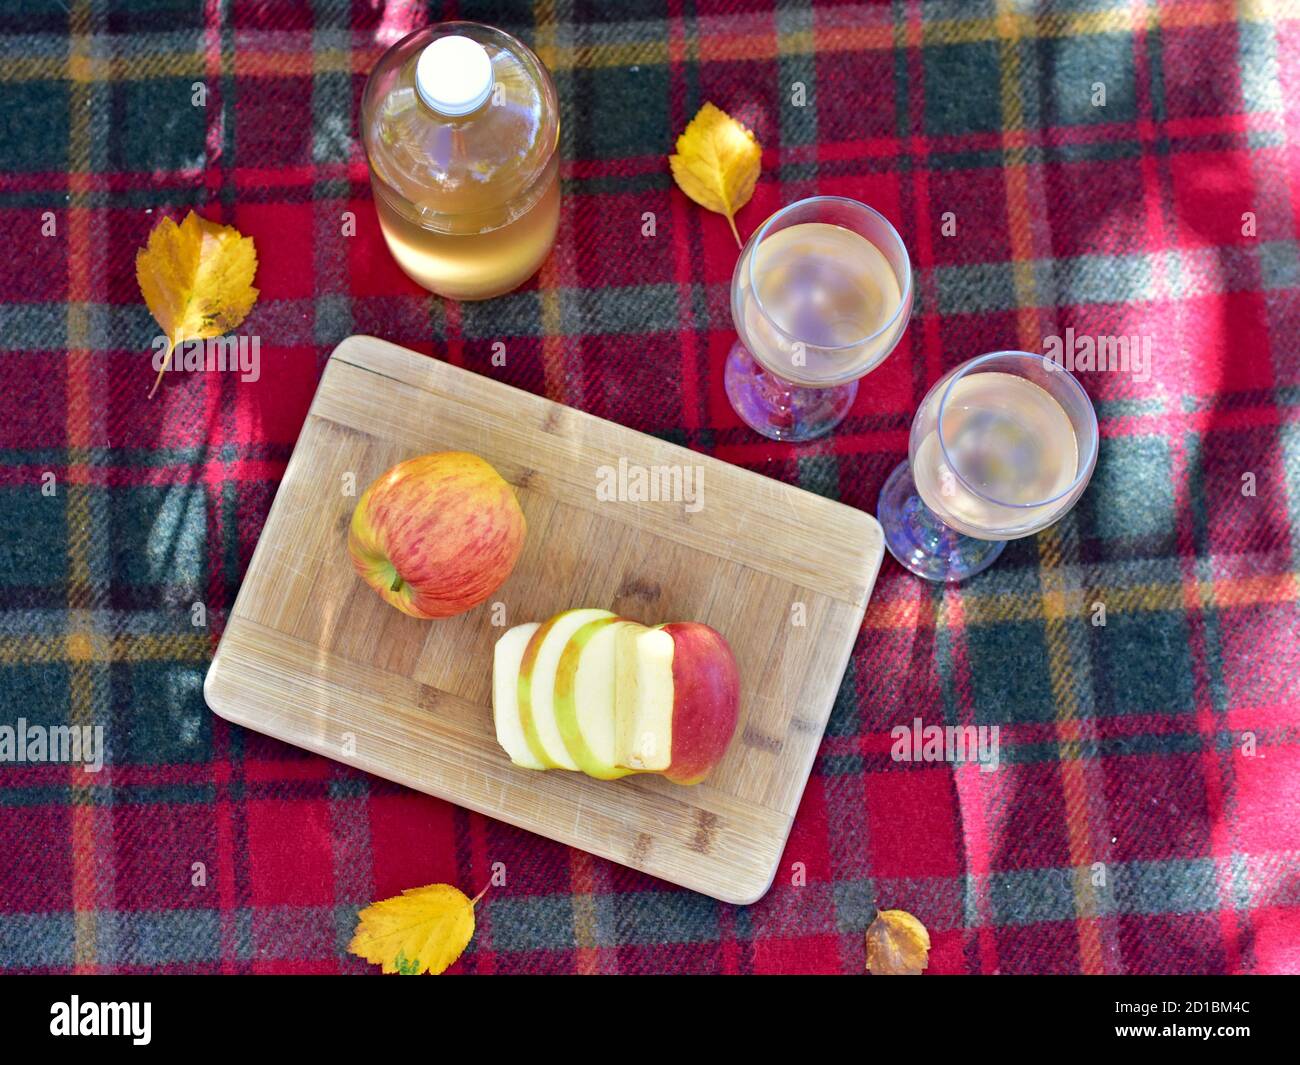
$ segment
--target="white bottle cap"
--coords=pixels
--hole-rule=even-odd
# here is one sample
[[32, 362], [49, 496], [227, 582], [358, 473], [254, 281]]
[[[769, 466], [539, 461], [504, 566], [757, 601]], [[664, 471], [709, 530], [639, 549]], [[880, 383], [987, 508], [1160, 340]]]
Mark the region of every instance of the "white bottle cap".
[[483, 46], [469, 37], [452, 35], [436, 39], [423, 50], [417, 62], [415, 81], [418, 93], [428, 106], [447, 116], [461, 116], [471, 113], [486, 101], [492, 91], [493, 77], [491, 60]]

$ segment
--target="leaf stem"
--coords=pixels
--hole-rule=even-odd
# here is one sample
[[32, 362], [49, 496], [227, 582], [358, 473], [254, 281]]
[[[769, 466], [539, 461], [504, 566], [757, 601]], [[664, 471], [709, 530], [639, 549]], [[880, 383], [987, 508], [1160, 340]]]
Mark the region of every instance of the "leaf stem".
[[726, 215], [730, 227], [739, 249], [743, 249], [743, 243], [740, 238], [738, 232], [734, 219], [734, 211]]
[[159, 369], [152, 387], [148, 395], [148, 399], [152, 399], [162, 379], [163, 375], [168, 369], [171, 356], [175, 348], [175, 341], [169, 337], [167, 351]]
[[470, 900], [472, 906], [477, 904], [486, 893], [491, 885], [491, 880], [490, 880], [477, 895]]

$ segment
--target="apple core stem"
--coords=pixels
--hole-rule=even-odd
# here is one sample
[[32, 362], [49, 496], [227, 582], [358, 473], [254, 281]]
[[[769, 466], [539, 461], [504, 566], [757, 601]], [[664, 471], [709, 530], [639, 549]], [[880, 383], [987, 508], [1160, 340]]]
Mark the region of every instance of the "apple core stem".
[[390, 587], [390, 592], [397, 592], [402, 588], [403, 580], [399, 575], [395, 575], [394, 579]]

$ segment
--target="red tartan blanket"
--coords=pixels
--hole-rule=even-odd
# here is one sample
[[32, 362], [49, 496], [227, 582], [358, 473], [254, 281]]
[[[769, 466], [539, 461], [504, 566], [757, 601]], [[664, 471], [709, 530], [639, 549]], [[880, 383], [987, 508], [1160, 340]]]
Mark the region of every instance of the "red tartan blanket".
[[[0, 215], [11, 241], [0, 268], [0, 726], [102, 728], [104, 768], [0, 760], [0, 967], [9, 971], [339, 972], [368, 968], [344, 952], [359, 907], [405, 888], [442, 880], [476, 891], [502, 861], [509, 879], [484, 902], [461, 972], [859, 972], [875, 908], [906, 908], [932, 933], [931, 972], [1272, 972], [1300, 970], [1300, 652], [1297, 648], [1300, 140], [1300, 20], [1288, 5], [1175, 2], [796, 4], [735, 0], [701, 3], [457, 3], [455, 14], [499, 24], [532, 42], [554, 73], [563, 105], [563, 213], [558, 244], [539, 277], [511, 297], [463, 307], [424, 294], [399, 273], [380, 239], [355, 129], [363, 78], [383, 48], [427, 16], [412, 2], [21, 3], [0, 10]], [[329, 350], [352, 332], [369, 332], [868, 510], [901, 456], [915, 405], [945, 369], [984, 351], [1129, 336], [1150, 345], [1149, 373], [1081, 369], [1104, 438], [1093, 484], [1064, 522], [1010, 546], [994, 569], [957, 589], [927, 586], [886, 561], [773, 890], [748, 909], [724, 905], [225, 724], [205, 709], [201, 682]], [[913, 255], [918, 301], [902, 345], [863, 382], [853, 414], [829, 438], [801, 446], [767, 443], [740, 424], [722, 390], [735, 246], [724, 220], [695, 206], [673, 187], [664, 156], [706, 99], [748, 123], [763, 146], [763, 178], [737, 223], [746, 236], [776, 207], [818, 192], [861, 198], [894, 221]], [[134, 255], [159, 217], [193, 208], [256, 239], [261, 296], [244, 329], [263, 337], [260, 378], [180, 372], [149, 402], [151, 322], [133, 278]], [[892, 759], [891, 728], [923, 724], [1000, 726], [998, 771]], [[512, 353], [505, 369], [490, 365], [496, 340]], [[645, 211], [658, 217], [655, 240], [640, 236]]]

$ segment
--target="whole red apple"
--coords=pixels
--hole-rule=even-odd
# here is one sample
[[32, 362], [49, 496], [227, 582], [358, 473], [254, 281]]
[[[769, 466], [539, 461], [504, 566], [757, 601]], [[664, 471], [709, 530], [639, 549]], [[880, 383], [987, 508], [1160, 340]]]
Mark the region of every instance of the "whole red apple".
[[505, 581], [519, 558], [526, 530], [526, 521], [511, 486], [481, 457], [467, 452], [440, 452], [406, 460], [384, 473], [366, 489], [353, 512], [348, 539], [349, 554], [357, 572], [387, 603], [416, 618], [443, 618], [463, 613], [484, 601]]

